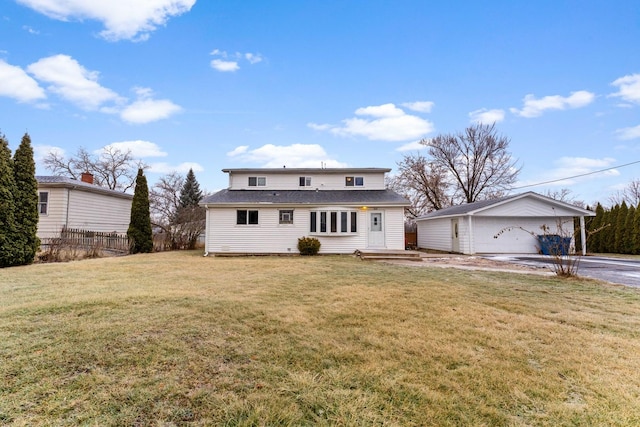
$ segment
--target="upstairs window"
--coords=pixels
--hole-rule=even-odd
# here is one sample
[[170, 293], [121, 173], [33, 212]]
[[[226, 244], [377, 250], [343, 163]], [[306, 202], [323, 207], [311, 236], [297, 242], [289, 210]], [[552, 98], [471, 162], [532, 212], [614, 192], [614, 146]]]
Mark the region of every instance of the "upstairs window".
[[311, 185], [311, 177], [305, 177], [303, 176], [299, 178], [299, 186], [302, 187], [310, 187]]
[[248, 180], [248, 186], [252, 187], [259, 186], [266, 186], [266, 177], [249, 177]]
[[47, 215], [48, 213], [48, 192], [39, 192], [38, 206], [38, 210], [39, 214], [43, 215]]
[[363, 177], [353, 176], [349, 176], [345, 177], [345, 186], [349, 187], [354, 186], [363, 186], [364, 184], [364, 179]]
[[237, 220], [236, 225], [258, 225], [258, 210], [237, 210]]

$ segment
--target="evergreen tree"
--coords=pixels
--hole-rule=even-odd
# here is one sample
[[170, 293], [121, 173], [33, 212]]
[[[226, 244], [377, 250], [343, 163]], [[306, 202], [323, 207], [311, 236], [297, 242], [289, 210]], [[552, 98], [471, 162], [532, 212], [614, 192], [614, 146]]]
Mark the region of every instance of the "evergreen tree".
[[616, 204], [609, 212], [608, 224], [611, 224], [606, 230], [605, 236], [606, 242], [606, 253], [616, 253], [616, 242], [615, 237], [617, 233], [617, 221], [618, 213], [620, 209], [620, 205]]
[[20, 257], [16, 247], [17, 233], [15, 218], [15, 203], [14, 196], [17, 192], [13, 170], [13, 163], [11, 157], [11, 150], [9, 149], [8, 142], [3, 134], [0, 134], [0, 267], [5, 267], [17, 265]]
[[29, 134], [25, 133], [19, 146], [14, 155], [13, 164], [15, 181], [17, 189], [14, 196], [16, 217], [16, 229], [19, 239], [16, 243], [17, 249], [20, 255], [19, 264], [24, 265], [32, 263], [40, 244], [37, 234], [37, 228], [39, 219], [38, 210], [38, 203], [37, 182], [35, 176], [35, 169], [34, 154]]
[[633, 230], [632, 232], [633, 236], [633, 240], [632, 253], [636, 255], [640, 255], [640, 205], [639, 203], [635, 210]]
[[202, 200], [203, 196], [202, 192], [197, 181], [194, 173], [192, 169], [190, 169], [187, 175], [183, 185], [181, 189], [180, 196], [180, 207], [186, 207], [193, 206], [197, 207], [199, 202]]
[[595, 231], [601, 227], [603, 223], [604, 209], [600, 203], [598, 203], [595, 210], [596, 216], [592, 218], [589, 224], [589, 235], [587, 241], [588, 248], [589, 252], [593, 253], [597, 253], [602, 252], [601, 248], [602, 232]]
[[635, 208], [632, 204], [628, 209], [628, 214], [627, 212], [624, 228], [625, 231], [622, 237], [622, 242], [621, 253], [626, 254], [632, 254], [634, 251], [634, 234], [633, 232], [634, 230]]
[[613, 227], [611, 223], [611, 209], [606, 209], [603, 214], [602, 227], [604, 227], [601, 232], [600, 241], [600, 253], [606, 253], [610, 251], [609, 242], [610, 241], [609, 237], [613, 230]]
[[153, 240], [150, 215], [148, 186], [142, 168], [139, 168], [136, 180], [136, 184], [132, 204], [130, 222], [127, 234], [130, 240], [131, 253], [148, 253], [153, 251]]
[[625, 227], [628, 211], [628, 206], [624, 200], [618, 210], [616, 217], [616, 224], [614, 240], [614, 253], [624, 253], [624, 235], [626, 231]]

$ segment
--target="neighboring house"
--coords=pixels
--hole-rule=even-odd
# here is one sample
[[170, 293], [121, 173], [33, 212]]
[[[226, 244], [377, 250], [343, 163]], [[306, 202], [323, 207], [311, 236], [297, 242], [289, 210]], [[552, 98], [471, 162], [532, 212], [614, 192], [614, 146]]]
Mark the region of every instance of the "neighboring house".
[[39, 211], [38, 236], [45, 244], [49, 238], [59, 237], [63, 227], [97, 232], [107, 232], [126, 233], [130, 220], [131, 208], [133, 195], [108, 189], [93, 184], [93, 176], [84, 173], [82, 181], [60, 176], [35, 176], [38, 183]]
[[[540, 249], [538, 238], [532, 235], [528, 231], [540, 236], [546, 233], [540, 227], [545, 226], [549, 228], [546, 234], [563, 234], [558, 232], [558, 224], [562, 224], [565, 234], [573, 235], [573, 218], [579, 217], [581, 226], [581, 240], [583, 244], [582, 253], [586, 253], [586, 241], [584, 233], [584, 217], [595, 216], [594, 212], [552, 199], [533, 192], [528, 192], [498, 199], [482, 201], [455, 206], [432, 212], [416, 219], [418, 236], [417, 241], [419, 248], [439, 250], [449, 252], [468, 254], [485, 253], [538, 253]], [[508, 231], [500, 232], [509, 227], [516, 227]]]
[[297, 244], [299, 238], [307, 236], [318, 238], [321, 243], [320, 253], [352, 253], [357, 249], [374, 248], [404, 250], [404, 208], [410, 203], [397, 193], [385, 188], [385, 174], [391, 169], [379, 168], [272, 168], [268, 169], [222, 169], [229, 176], [229, 187], [202, 200], [200, 204], [206, 208], [206, 223], [205, 252], [210, 254], [225, 253], [298, 253]]

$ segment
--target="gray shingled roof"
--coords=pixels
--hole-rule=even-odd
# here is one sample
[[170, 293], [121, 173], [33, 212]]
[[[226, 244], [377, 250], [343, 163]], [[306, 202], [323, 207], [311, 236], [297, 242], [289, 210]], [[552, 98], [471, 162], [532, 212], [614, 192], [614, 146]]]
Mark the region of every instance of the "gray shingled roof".
[[228, 168], [222, 169], [223, 172], [228, 173], [259, 173], [263, 174], [267, 173], [290, 174], [303, 174], [307, 173], [312, 174], [316, 173], [329, 174], [358, 173], [374, 173], [389, 172], [392, 170], [388, 168], [366, 167], [364, 168]]
[[475, 213], [488, 207], [501, 204], [509, 201], [510, 200], [525, 197], [532, 197], [549, 201], [558, 205], [562, 205], [571, 209], [576, 210], [576, 213], [582, 213], [586, 215], [592, 214], [590, 211], [562, 202], [550, 198], [531, 191], [529, 192], [517, 194], [494, 199], [480, 201], [453, 206], [439, 210], [431, 212], [425, 215], [416, 218], [416, 220], [436, 218], [436, 217], [459, 216]]
[[35, 176], [39, 187], [52, 187], [73, 188], [84, 191], [87, 191], [104, 194], [117, 197], [132, 199], [133, 195], [119, 191], [113, 190], [93, 184], [91, 184], [78, 180], [61, 176]]
[[307, 190], [233, 190], [225, 189], [203, 199], [200, 205], [233, 204], [294, 204], [317, 205], [385, 205], [408, 206], [409, 202], [405, 198], [391, 190], [323, 190], [319, 191]]

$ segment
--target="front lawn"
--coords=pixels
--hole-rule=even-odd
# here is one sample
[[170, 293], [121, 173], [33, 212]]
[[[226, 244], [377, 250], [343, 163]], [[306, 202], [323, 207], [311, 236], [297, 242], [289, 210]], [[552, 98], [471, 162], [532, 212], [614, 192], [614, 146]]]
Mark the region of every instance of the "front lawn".
[[172, 252], [56, 264], [44, 264], [0, 270], [0, 424], [27, 425], [388, 425], [395, 426], [452, 425], [640, 425], [640, 291], [586, 280], [372, 263], [346, 256], [292, 257], [203, 258], [200, 252]]

